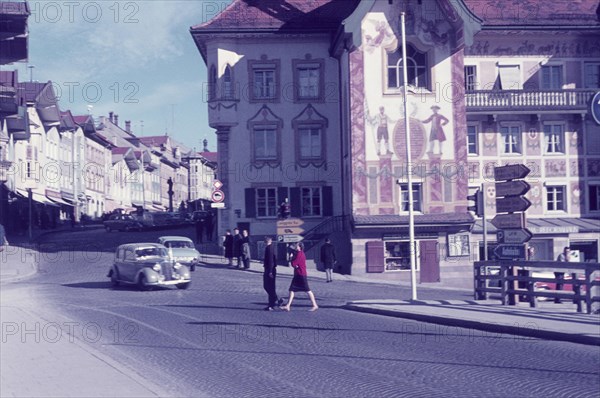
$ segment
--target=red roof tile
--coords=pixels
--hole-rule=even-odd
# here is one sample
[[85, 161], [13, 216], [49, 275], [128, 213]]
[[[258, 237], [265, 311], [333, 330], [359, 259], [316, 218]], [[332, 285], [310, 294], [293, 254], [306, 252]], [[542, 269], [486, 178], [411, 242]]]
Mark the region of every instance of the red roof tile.
[[242, 29], [261, 30], [287, 30], [336, 29], [341, 21], [351, 14], [360, 2], [356, 0], [234, 0], [225, 10], [207, 22], [192, 27], [192, 30], [238, 30]]
[[598, 13], [599, 5], [598, 0], [557, 0], [553, 1], [531, 0], [463, 0], [470, 10], [483, 20], [483, 26], [509, 26], [513, 25], [526, 26], [549, 26], [553, 27], [557, 25], [585, 25], [600, 26]]
[[113, 155], [123, 155], [127, 153], [127, 152], [131, 150], [131, 148], [123, 147], [116, 147], [111, 150]]
[[218, 161], [218, 153], [216, 152], [200, 152], [200, 155], [207, 159], [208, 161], [217, 163], [216, 162]]
[[90, 117], [89, 115], [76, 115], [78, 116], [73, 116], [75, 123], [79, 125], [84, 124], [87, 122]]

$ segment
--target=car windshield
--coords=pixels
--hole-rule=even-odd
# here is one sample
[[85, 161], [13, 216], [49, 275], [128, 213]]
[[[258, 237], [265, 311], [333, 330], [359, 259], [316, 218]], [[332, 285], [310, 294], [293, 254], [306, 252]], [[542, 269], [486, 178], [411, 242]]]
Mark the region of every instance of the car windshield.
[[145, 257], [151, 257], [155, 256], [164, 257], [167, 255], [165, 249], [160, 248], [156, 247], [152, 247], [150, 248], [136, 249], [135, 254], [136, 252], [136, 257], [140, 258]]
[[164, 244], [167, 248], [193, 248], [193, 246], [192, 242], [184, 241], [178, 241], [174, 240], [172, 241], [165, 241]]

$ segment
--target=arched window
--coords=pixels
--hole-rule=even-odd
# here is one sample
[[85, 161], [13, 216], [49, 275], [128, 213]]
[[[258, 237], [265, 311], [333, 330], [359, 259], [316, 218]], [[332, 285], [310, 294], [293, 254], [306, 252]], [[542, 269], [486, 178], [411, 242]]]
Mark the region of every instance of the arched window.
[[213, 100], [216, 99], [217, 85], [217, 73], [216, 69], [214, 65], [213, 64], [210, 68], [209, 75], [209, 100]]
[[233, 82], [233, 77], [231, 65], [227, 65], [222, 78], [222, 99], [234, 99]]
[[[407, 69], [408, 85], [423, 88], [429, 88], [428, 75], [428, 69], [427, 54], [420, 52], [408, 43], [406, 51], [407, 55]], [[402, 47], [392, 53], [388, 53], [388, 60], [387, 64], [388, 74], [388, 88], [398, 88], [403, 86], [403, 74]]]

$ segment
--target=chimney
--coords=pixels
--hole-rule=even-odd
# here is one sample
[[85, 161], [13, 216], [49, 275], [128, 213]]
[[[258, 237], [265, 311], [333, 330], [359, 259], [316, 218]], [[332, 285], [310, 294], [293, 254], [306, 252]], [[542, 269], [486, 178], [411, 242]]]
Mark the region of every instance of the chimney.
[[127, 120], [126, 122], [125, 120], [125, 129], [127, 133], [131, 133], [131, 121]]
[[111, 111], [110, 113], [109, 111], [109, 120], [112, 124], [113, 120], [113, 114], [115, 114]]
[[118, 115], [115, 114], [114, 117], [114, 123], [117, 127], [118, 125]]
[[208, 140], [206, 139], [204, 139], [203, 142], [204, 145], [203, 152], [209, 152], [207, 147], [208, 143]]

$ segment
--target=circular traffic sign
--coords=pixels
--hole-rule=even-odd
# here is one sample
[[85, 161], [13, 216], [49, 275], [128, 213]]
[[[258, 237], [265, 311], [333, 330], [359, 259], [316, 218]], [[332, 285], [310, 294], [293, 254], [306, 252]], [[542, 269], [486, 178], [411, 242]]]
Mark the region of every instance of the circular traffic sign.
[[216, 190], [212, 192], [211, 198], [214, 203], [219, 203], [224, 201], [225, 196], [223, 191], [219, 190]]

